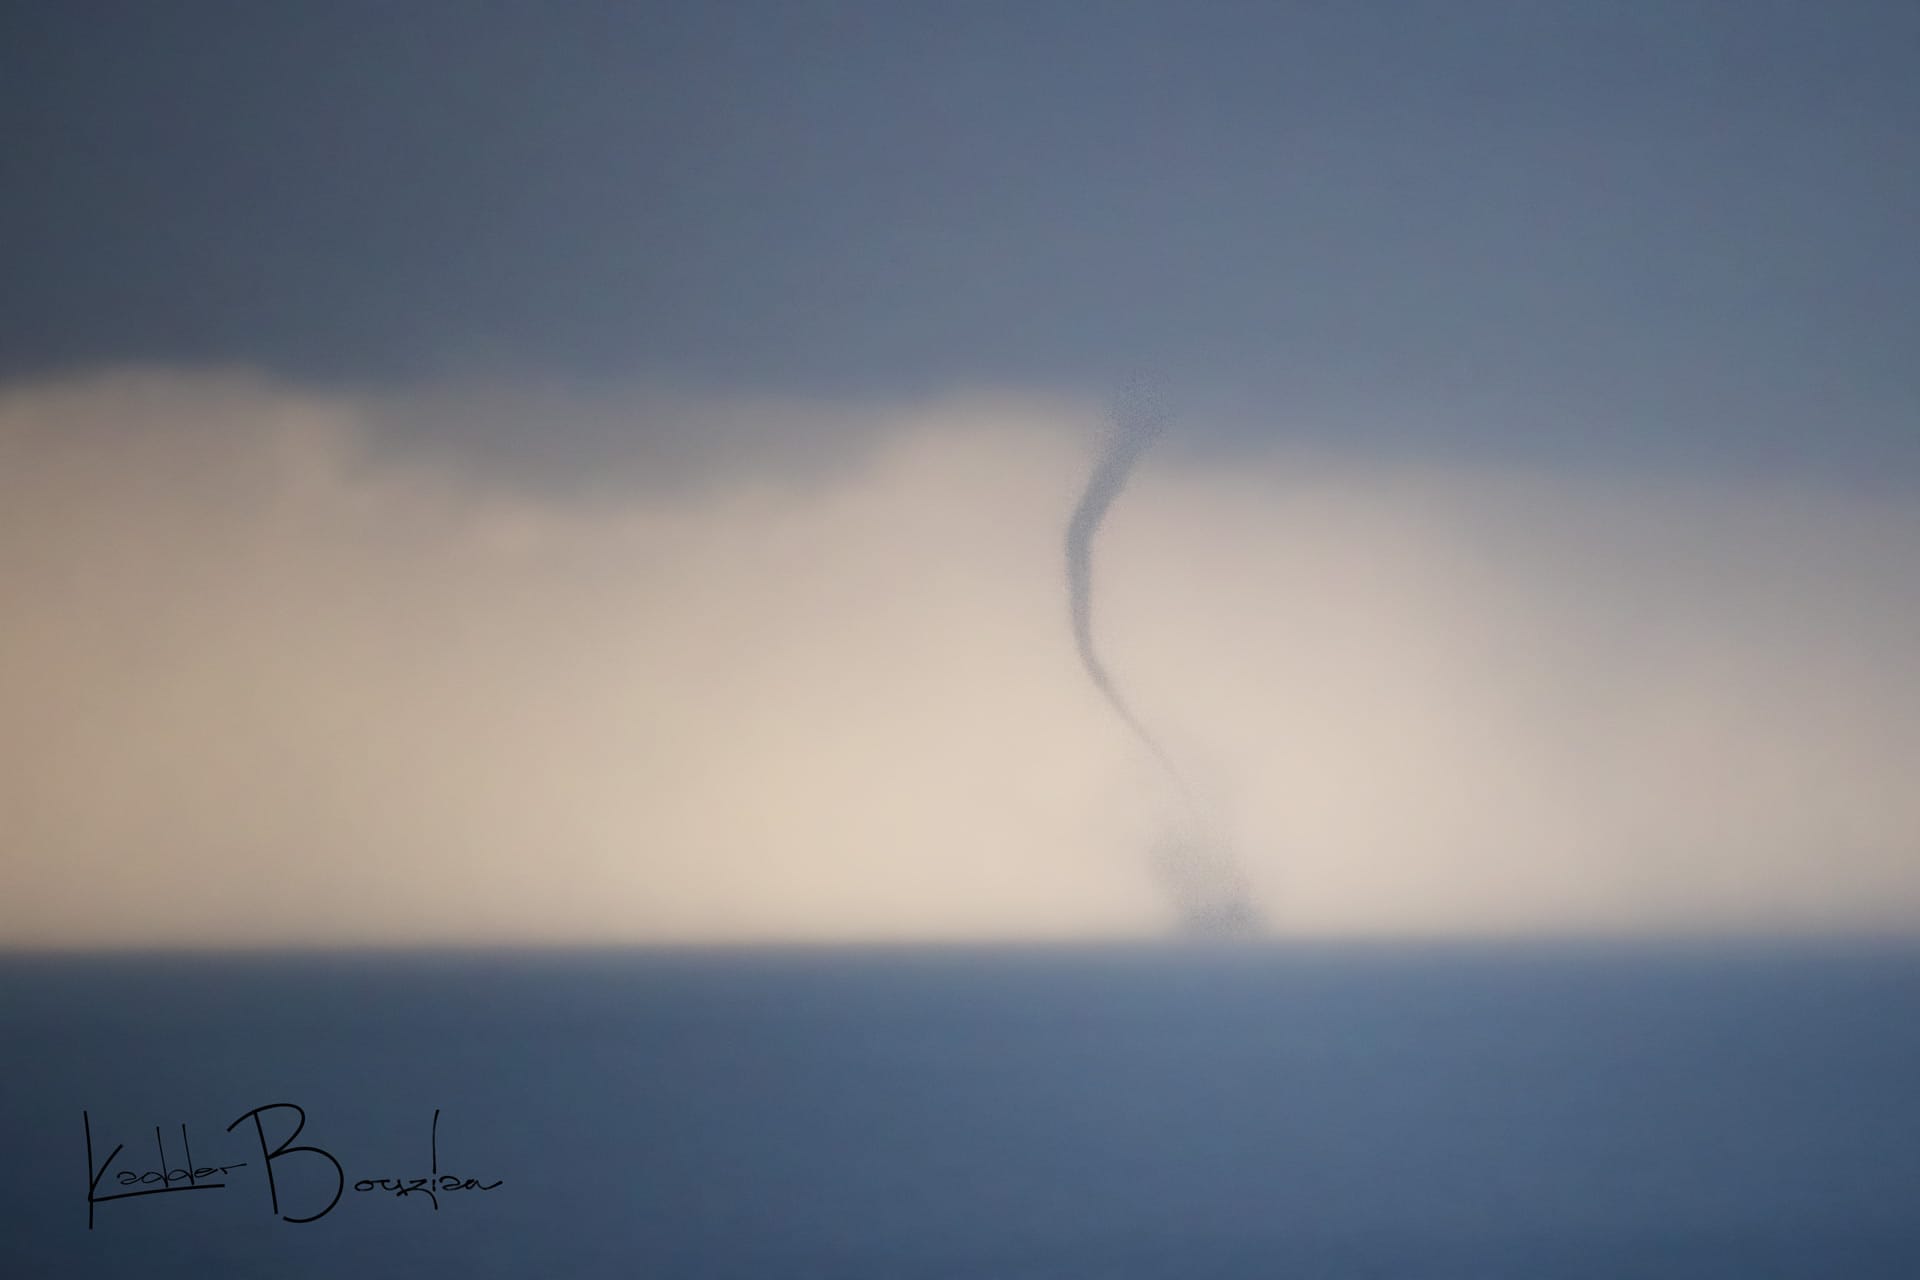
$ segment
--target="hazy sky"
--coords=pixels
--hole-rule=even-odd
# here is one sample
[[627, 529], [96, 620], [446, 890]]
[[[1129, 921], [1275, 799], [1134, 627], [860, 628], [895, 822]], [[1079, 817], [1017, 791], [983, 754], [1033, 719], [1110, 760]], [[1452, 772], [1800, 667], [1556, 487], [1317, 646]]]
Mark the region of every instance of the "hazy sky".
[[0, 942], [1054, 936], [1148, 931], [1162, 919], [1141, 855], [1165, 812], [1151, 768], [1078, 671], [1066, 614], [1060, 543], [1113, 382], [1152, 371], [1185, 409], [1116, 506], [1097, 550], [1096, 625], [1111, 667], [1208, 796], [1280, 927], [1305, 932], [1895, 927], [1919, 925], [1920, 594], [1919, 9], [1899, 3], [1016, 4], [11, 4], [0, 11], [0, 621]]

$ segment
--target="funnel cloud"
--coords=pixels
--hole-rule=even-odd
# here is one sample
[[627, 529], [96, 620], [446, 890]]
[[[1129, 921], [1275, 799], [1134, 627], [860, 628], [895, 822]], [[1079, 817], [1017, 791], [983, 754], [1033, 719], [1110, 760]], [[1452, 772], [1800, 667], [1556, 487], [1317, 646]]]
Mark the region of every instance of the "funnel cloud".
[[1260, 926], [1244, 876], [1230, 850], [1204, 818], [1192, 792], [1169, 753], [1133, 710], [1098, 654], [1092, 630], [1092, 543], [1105, 517], [1141, 456], [1165, 432], [1172, 419], [1171, 407], [1161, 389], [1137, 381], [1124, 387], [1112, 402], [1109, 431], [1067, 528], [1066, 553], [1070, 611], [1077, 650], [1089, 678], [1121, 719], [1157, 761], [1180, 798], [1183, 820], [1157, 843], [1150, 860], [1183, 934], [1205, 937], [1244, 936]]

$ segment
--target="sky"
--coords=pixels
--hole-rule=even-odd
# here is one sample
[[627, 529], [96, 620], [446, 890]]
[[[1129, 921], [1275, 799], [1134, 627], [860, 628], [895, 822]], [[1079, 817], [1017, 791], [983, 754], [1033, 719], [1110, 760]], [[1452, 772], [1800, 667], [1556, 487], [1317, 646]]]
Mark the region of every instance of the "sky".
[[827, 4], [49, 4], [0, 8], [0, 662], [0, 945], [1060, 938], [1147, 935], [1166, 922], [1144, 859], [1174, 800], [1077, 664], [1061, 548], [1116, 383], [1150, 376], [1179, 410], [1113, 507], [1096, 548], [1095, 626], [1105, 661], [1200, 795], [1277, 931], [1298, 936], [1894, 930], [1920, 926], [1920, 691], [1909, 668], [1920, 637], [1920, 263], [1909, 247], [1920, 206], [1920, 12], [1898, 3]]

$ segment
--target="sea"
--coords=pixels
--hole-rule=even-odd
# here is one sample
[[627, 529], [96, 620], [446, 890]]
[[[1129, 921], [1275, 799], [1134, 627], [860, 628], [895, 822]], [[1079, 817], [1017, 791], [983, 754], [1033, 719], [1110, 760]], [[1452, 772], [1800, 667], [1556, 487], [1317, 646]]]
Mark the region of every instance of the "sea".
[[1911, 943], [1743, 942], [893, 947], [447, 952], [8, 954], [0, 964], [0, 1276], [29, 1277], [687, 1277], [757, 1280], [1114, 1280], [1305, 1277], [1887, 1278], [1920, 1276], [1920, 948]]

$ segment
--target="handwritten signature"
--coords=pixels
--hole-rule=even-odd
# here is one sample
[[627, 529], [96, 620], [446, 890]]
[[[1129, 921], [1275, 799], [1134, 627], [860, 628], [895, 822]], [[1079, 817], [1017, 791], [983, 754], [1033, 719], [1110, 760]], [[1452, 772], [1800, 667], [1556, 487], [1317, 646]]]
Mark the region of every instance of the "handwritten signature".
[[[283, 1102], [254, 1107], [226, 1126], [227, 1134], [250, 1120], [259, 1144], [272, 1212], [291, 1224], [311, 1223], [325, 1217], [338, 1205], [348, 1185], [344, 1166], [328, 1151], [315, 1145], [294, 1145], [306, 1127], [307, 1112], [297, 1104]], [[100, 1165], [94, 1163], [94, 1145], [90, 1114], [82, 1110], [89, 1170], [88, 1227], [93, 1230], [99, 1204], [143, 1196], [224, 1189], [229, 1173], [249, 1166], [248, 1160], [198, 1166], [194, 1161], [186, 1124], [179, 1126], [184, 1163], [172, 1167], [158, 1125], [154, 1131], [159, 1166], [145, 1170], [113, 1169], [126, 1144], [117, 1144]], [[357, 1179], [351, 1186], [356, 1193], [389, 1192], [400, 1198], [418, 1194], [425, 1197], [436, 1212], [440, 1209], [439, 1194], [466, 1191], [493, 1191], [504, 1184], [499, 1178], [490, 1182], [440, 1172], [438, 1158], [438, 1127], [441, 1109], [435, 1108], [430, 1134], [430, 1174], [423, 1177]], [[337, 1184], [324, 1207], [303, 1217], [283, 1212], [274, 1162], [296, 1156], [321, 1159], [331, 1165]], [[292, 1111], [293, 1128], [274, 1145], [268, 1135], [267, 1114]], [[107, 1185], [124, 1189], [103, 1194], [100, 1186], [111, 1172], [114, 1179]]]

